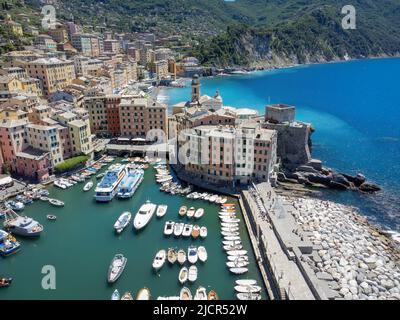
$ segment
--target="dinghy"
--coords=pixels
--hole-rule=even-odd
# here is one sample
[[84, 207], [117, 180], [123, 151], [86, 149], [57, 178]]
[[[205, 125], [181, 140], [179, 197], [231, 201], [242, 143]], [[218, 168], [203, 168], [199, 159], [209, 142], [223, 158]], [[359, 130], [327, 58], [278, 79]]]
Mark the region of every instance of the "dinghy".
[[225, 223], [229, 222], [234, 223], [239, 223], [240, 221], [240, 219], [232, 218], [222, 218], [221, 221]]
[[248, 266], [249, 264], [249, 262], [245, 261], [239, 261], [237, 260], [233, 262], [230, 261], [226, 263], [227, 267], [230, 268], [243, 268]]
[[224, 239], [226, 241], [237, 241], [242, 239], [238, 236], [225, 236]]
[[239, 227], [223, 227], [222, 226], [221, 231], [226, 232], [237, 232], [239, 231]]
[[184, 267], [180, 270], [179, 274], [178, 279], [181, 284], [183, 284], [188, 280], [188, 276], [189, 272], [187, 268], [185, 267]]
[[189, 289], [185, 287], [181, 289], [180, 294], [180, 300], [192, 300], [192, 295]]
[[177, 257], [178, 262], [182, 265], [185, 263], [187, 258], [186, 257], [186, 252], [183, 250], [179, 250], [178, 253], [178, 259]]
[[205, 247], [204, 246], [200, 246], [197, 251], [198, 253], [198, 257], [201, 262], [206, 262], [208, 258], [208, 255]]
[[183, 237], [190, 237], [192, 233], [193, 227], [193, 225], [185, 224], [182, 234]]
[[211, 301], [212, 300], [219, 300], [217, 293], [213, 290], [211, 292], [210, 290], [210, 294], [209, 292], [207, 299]]
[[153, 268], [157, 271], [162, 268], [165, 263], [166, 259], [166, 251], [164, 250], [160, 250], [156, 255], [153, 261], [153, 265], [152, 263]]
[[202, 208], [198, 208], [200, 209], [197, 209], [194, 215], [195, 219], [200, 219], [204, 214], [204, 209]]
[[49, 199], [49, 203], [57, 207], [62, 207], [66, 204], [65, 203], [59, 200], [55, 199]]
[[171, 221], [167, 221], [165, 224], [164, 231], [164, 235], [168, 236], [172, 234], [174, 230], [174, 228], [175, 222]]
[[133, 298], [130, 292], [125, 292], [121, 299], [122, 300], [133, 300]]
[[248, 257], [246, 256], [227, 256], [228, 261], [233, 261], [231, 262], [238, 261], [248, 261]]
[[244, 286], [238, 285], [234, 287], [235, 291], [239, 292], [240, 293], [257, 293], [261, 292], [262, 288], [259, 286]]
[[200, 237], [204, 239], [205, 238], [207, 237], [208, 231], [206, 227], [204, 226], [200, 228]]
[[198, 258], [197, 248], [193, 246], [190, 246], [188, 249], [188, 261], [193, 264], [195, 264], [197, 262]]
[[125, 258], [122, 254], [119, 254], [115, 255], [109, 267], [108, 276], [108, 281], [109, 283], [113, 283], [117, 281], [122, 274], [125, 268], [127, 262], [127, 258]]
[[174, 236], [178, 237], [181, 236], [183, 231], [184, 225], [183, 223], [175, 223], [174, 228]]
[[187, 216], [188, 218], [192, 218], [195, 214], [196, 211], [194, 207], [191, 207], [187, 212]]
[[182, 206], [179, 210], [179, 215], [181, 216], [185, 216], [187, 212], [187, 208], [186, 206]]
[[256, 280], [248, 279], [244, 279], [242, 280], [236, 280], [236, 284], [240, 286], [253, 286], [257, 284], [257, 281]]
[[248, 272], [248, 268], [231, 268], [229, 269], [231, 273], [238, 275], [244, 274]]
[[115, 231], [119, 234], [127, 227], [131, 220], [132, 216], [133, 215], [129, 212], [124, 212], [118, 219], [115, 223], [114, 226]]
[[223, 248], [225, 251], [229, 251], [240, 250], [244, 247], [243, 246], [239, 244], [235, 245], [229, 245], [223, 246]]
[[192, 232], [191, 234], [194, 239], [198, 238], [200, 234], [200, 227], [198, 225], [194, 225], [196, 226], [193, 226]]
[[240, 240], [234, 241], [229, 241], [223, 240], [222, 243], [224, 246], [233, 245], [238, 245], [242, 244]]
[[84, 187], [83, 190], [86, 192], [91, 190], [93, 186], [94, 185], [92, 181], [88, 182]]
[[221, 234], [224, 236], [238, 236], [240, 235], [239, 232], [221, 231]]
[[144, 288], [140, 290], [137, 296], [136, 300], [150, 300], [151, 294], [150, 295], [150, 290], [146, 288]]
[[156, 212], [156, 216], [159, 218], [162, 218], [166, 214], [168, 207], [167, 205], [159, 205]]
[[175, 249], [171, 248], [168, 251], [167, 257], [168, 261], [170, 264], [174, 264], [177, 260], [177, 253]]
[[111, 297], [111, 300], [116, 301], [116, 300], [120, 300], [120, 294], [118, 290], [116, 289], [113, 293]]
[[236, 295], [238, 299], [244, 301], [257, 300], [261, 300], [261, 295], [256, 293], [239, 293]]
[[232, 250], [234, 251], [229, 251], [226, 253], [230, 256], [243, 256], [247, 255], [247, 251], [245, 250]]
[[196, 291], [196, 293], [194, 297], [194, 300], [207, 300], [207, 293], [205, 288], [203, 287], [199, 287]]
[[195, 265], [191, 265], [193, 266], [190, 266], [188, 274], [188, 280], [191, 282], [195, 282], [197, 280], [198, 274], [198, 270], [196, 266]]
[[223, 222], [222, 224], [221, 222], [221, 227], [237, 227], [240, 225], [237, 223], [229, 223]]
[[46, 218], [51, 221], [53, 221], [57, 220], [57, 217], [54, 215], [47, 215]]

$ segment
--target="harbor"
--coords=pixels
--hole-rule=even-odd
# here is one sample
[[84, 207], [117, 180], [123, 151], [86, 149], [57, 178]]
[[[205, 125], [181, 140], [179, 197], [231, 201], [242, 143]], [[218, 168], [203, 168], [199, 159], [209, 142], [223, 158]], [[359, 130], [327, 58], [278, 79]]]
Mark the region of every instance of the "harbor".
[[[115, 198], [106, 204], [95, 201], [95, 187], [101, 180], [95, 177], [105, 172], [107, 165], [84, 181], [65, 188], [49, 185], [49, 198], [63, 202], [65, 206], [54, 206], [47, 201], [37, 200], [32, 204], [26, 205], [21, 214], [32, 218], [44, 227], [39, 238], [16, 237], [21, 244], [19, 252], [1, 259], [1, 275], [14, 278], [12, 284], [6, 289], [0, 291], [0, 299], [96, 299], [109, 300], [117, 288], [121, 295], [129, 291], [135, 300], [141, 289], [148, 288], [152, 299], [172, 297], [179, 297], [183, 287], [188, 288], [193, 298], [198, 290], [200, 297], [214, 291], [220, 300], [236, 299], [239, 292], [242, 298], [247, 295], [244, 283], [236, 280], [253, 279], [252, 288], [258, 292], [259, 286], [263, 288], [263, 281], [258, 268], [238, 201], [233, 198], [213, 197], [234, 206], [225, 210], [221, 210], [221, 205], [200, 199], [200, 192], [195, 192], [189, 197], [173, 193], [185, 190], [178, 185], [172, 185], [171, 193], [160, 191], [161, 184], [156, 183], [157, 171], [151, 166], [144, 170], [144, 179], [131, 198], [123, 199]], [[123, 212], [131, 212], [133, 218], [146, 201], [167, 206], [166, 213], [162, 210], [153, 216], [144, 228], [135, 231], [131, 222], [118, 234], [113, 227]], [[187, 252], [195, 249], [207, 257], [204, 262], [199, 260], [194, 264], [165, 263], [157, 272], [152, 266], [157, 253], [161, 250], [167, 251], [171, 248]], [[116, 254], [121, 254], [128, 259], [123, 272], [115, 283], [109, 284], [107, 280], [107, 273], [111, 261]], [[193, 227], [191, 236], [166, 236], [164, 232], [167, 220]], [[226, 264], [236, 266], [235, 259], [229, 259], [225, 249], [241, 249], [234, 254], [242, 254], [246, 252], [248, 260], [240, 259], [240, 266], [246, 266], [247, 272], [241, 275], [232, 274]], [[56, 290], [46, 290], [42, 289], [42, 267], [51, 265], [56, 269]], [[178, 279], [183, 266], [189, 269], [190, 265], [196, 265], [197, 275], [195, 281], [186, 281], [183, 286]], [[231, 242], [225, 242], [221, 231], [229, 235], [231, 230], [240, 240], [240, 247]], [[178, 214], [183, 205], [188, 209], [195, 208], [198, 215], [191, 218]], [[221, 221], [234, 224], [230, 230], [221, 229]], [[83, 190], [90, 180], [95, 186], [86, 191]], [[234, 208], [236, 213], [235, 218], [226, 216]], [[261, 296], [265, 300], [268, 295], [262, 289]], [[122, 159], [117, 159], [117, 163], [124, 163]], [[169, 182], [158, 179], [160, 183]], [[186, 290], [182, 295], [187, 296]]]

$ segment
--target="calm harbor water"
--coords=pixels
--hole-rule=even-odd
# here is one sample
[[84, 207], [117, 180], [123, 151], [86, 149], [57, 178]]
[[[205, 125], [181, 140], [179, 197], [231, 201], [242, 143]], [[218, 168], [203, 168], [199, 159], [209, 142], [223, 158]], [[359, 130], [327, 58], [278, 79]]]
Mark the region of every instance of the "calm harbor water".
[[[202, 80], [202, 94], [214, 95], [218, 89], [224, 100], [225, 105], [237, 107], [247, 107], [255, 109], [264, 114], [267, 103], [285, 103], [297, 106], [297, 119], [312, 123], [316, 130], [313, 136], [313, 157], [323, 160], [326, 165], [340, 171], [352, 174], [362, 173], [382, 187], [383, 191], [375, 195], [365, 195], [355, 192], [346, 192], [328, 191], [323, 193], [322, 197], [360, 208], [361, 213], [384, 228], [400, 231], [400, 180], [397, 173], [400, 169], [400, 96], [398, 76], [400, 72], [400, 59], [378, 59], [306, 66], [270, 71], [256, 72], [241, 76], [216, 77]], [[182, 89], [164, 89], [159, 97], [171, 105], [190, 98], [190, 87]]]
[[[88, 193], [82, 192], [83, 184], [79, 184], [65, 191], [50, 186], [50, 196], [66, 202], [65, 208], [56, 208], [45, 202], [37, 201], [22, 212], [44, 224], [45, 230], [39, 239], [21, 239], [22, 247], [20, 252], [6, 258], [0, 258], [0, 275], [13, 277], [14, 281], [10, 287], [0, 289], [0, 300], [7, 299], [110, 299], [112, 292], [117, 288], [121, 294], [128, 290], [135, 296], [142, 287], [150, 288], [153, 300], [160, 296], [178, 296], [181, 288], [178, 279], [179, 267], [177, 263], [171, 267], [167, 262], [158, 274], [152, 270], [152, 261], [158, 250], [172, 247], [185, 249], [192, 244], [199, 246], [204, 245], [209, 253], [207, 263], [197, 263], [199, 272], [197, 281], [193, 284], [187, 284], [193, 294], [200, 284], [208, 290], [215, 290], [221, 299], [235, 299], [234, 287], [236, 279], [245, 278], [257, 279], [262, 284], [243, 219], [240, 223], [240, 232], [244, 247], [249, 253], [250, 264], [249, 273], [242, 277], [231, 275], [225, 265], [226, 257], [221, 245], [220, 225], [218, 215], [219, 207], [200, 200], [190, 200], [180, 196], [169, 195], [160, 191], [154, 177], [155, 170], [150, 168], [146, 171], [144, 181], [131, 200], [116, 200], [107, 204], [96, 203], [93, 198], [94, 188]], [[205, 208], [205, 215], [197, 222], [208, 227], [208, 237], [203, 240], [199, 239], [167, 238], [163, 235], [164, 223], [168, 220], [179, 221], [189, 221], [186, 217], [182, 219], [177, 213], [181, 205]], [[161, 219], [154, 217], [147, 227], [141, 232], [134, 232], [131, 225], [119, 236], [114, 233], [113, 224], [123, 211], [130, 211], [135, 214], [146, 199], [158, 204], [168, 204], [168, 213]], [[115, 285], [108, 285], [106, 279], [109, 265], [115, 253], [123, 253], [128, 259], [126, 269]], [[42, 277], [41, 270], [44, 265], [53, 265], [56, 270], [56, 290], [43, 290], [41, 286]], [[48, 221], [45, 216], [53, 213], [59, 218], [54, 222]]]

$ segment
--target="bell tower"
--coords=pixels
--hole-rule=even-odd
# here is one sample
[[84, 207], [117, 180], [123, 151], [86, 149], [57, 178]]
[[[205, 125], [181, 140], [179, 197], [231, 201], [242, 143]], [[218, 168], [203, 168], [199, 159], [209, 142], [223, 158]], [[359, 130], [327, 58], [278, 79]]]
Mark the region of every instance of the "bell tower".
[[201, 88], [199, 77], [196, 73], [193, 77], [192, 82], [192, 102], [198, 102], [200, 99], [200, 86]]

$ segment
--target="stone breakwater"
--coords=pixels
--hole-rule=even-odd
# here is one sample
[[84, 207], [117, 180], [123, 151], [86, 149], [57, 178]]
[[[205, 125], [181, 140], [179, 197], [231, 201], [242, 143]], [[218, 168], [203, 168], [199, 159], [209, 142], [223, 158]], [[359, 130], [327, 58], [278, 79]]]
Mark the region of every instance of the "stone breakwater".
[[361, 299], [366, 300], [385, 299], [393, 299], [400, 300], [400, 253], [393, 245], [390, 239], [383, 235], [375, 228], [369, 224], [365, 218], [361, 217], [356, 209], [335, 203], [313, 199], [282, 196], [283, 199], [291, 203], [297, 209], [292, 213], [299, 225], [308, 235], [316, 250], [317, 254], [307, 258], [307, 262], [316, 274], [322, 274], [331, 280], [333, 279], [331, 289], [336, 290], [343, 299]]

